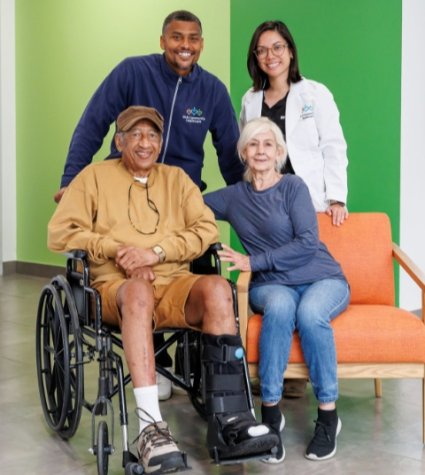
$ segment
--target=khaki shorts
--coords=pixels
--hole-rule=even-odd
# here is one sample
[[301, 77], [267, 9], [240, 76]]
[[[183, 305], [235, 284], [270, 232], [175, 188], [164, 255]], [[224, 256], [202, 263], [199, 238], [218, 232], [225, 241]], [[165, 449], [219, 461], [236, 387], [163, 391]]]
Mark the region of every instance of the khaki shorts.
[[[153, 328], [158, 329], [167, 327], [176, 328], [192, 328], [196, 330], [200, 330], [200, 328], [191, 326], [186, 322], [184, 311], [186, 302], [193, 285], [202, 275], [189, 274], [175, 278], [169, 285], [153, 286], [155, 303], [155, 308], [153, 318]], [[121, 317], [117, 303], [117, 293], [119, 289], [127, 280], [125, 279], [119, 279], [101, 283], [95, 286], [101, 297], [102, 305], [102, 321], [110, 325], [117, 325], [121, 327]]]

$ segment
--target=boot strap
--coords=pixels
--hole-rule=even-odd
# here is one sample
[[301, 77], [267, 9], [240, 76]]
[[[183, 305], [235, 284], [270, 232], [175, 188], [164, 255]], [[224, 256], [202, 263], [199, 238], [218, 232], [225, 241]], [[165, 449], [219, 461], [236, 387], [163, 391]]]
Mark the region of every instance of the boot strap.
[[235, 395], [228, 395], [208, 398], [206, 402], [206, 406], [207, 414], [229, 413], [238, 412], [243, 412], [249, 410], [247, 396], [245, 392]]
[[205, 382], [205, 388], [207, 392], [218, 392], [222, 391], [233, 392], [231, 391], [238, 392], [244, 389], [245, 380], [243, 374], [216, 374], [212, 377], [206, 377]]
[[203, 350], [203, 361], [208, 363], [212, 362], [225, 364], [229, 362], [235, 361], [242, 362], [244, 355], [244, 350], [242, 346], [231, 346], [225, 344], [218, 346], [204, 345]]

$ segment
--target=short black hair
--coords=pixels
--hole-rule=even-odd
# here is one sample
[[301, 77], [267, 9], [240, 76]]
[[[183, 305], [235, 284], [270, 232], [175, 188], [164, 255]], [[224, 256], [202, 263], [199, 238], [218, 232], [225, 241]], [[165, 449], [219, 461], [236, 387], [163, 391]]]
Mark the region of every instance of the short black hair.
[[296, 44], [287, 26], [282, 22], [278, 20], [267, 21], [259, 25], [254, 32], [249, 47], [247, 57], [247, 66], [249, 74], [253, 81], [253, 85], [254, 91], [258, 91], [262, 89], [267, 89], [269, 85], [268, 76], [259, 67], [257, 58], [255, 54], [259, 38], [265, 31], [276, 31], [286, 42], [292, 54], [292, 58], [290, 62], [288, 78], [288, 82], [296, 83], [302, 79], [299, 69]]
[[172, 21], [177, 21], [192, 22], [196, 23], [199, 27], [201, 33], [202, 35], [202, 25], [200, 19], [194, 14], [186, 10], [178, 10], [169, 14], [164, 20], [162, 30], [162, 34], [164, 34], [167, 27]]

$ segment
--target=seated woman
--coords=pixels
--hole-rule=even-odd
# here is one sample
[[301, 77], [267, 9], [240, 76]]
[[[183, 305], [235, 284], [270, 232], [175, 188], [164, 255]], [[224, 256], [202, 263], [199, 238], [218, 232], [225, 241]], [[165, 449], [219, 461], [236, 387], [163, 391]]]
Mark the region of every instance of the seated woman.
[[[349, 287], [341, 268], [318, 237], [317, 216], [307, 187], [301, 178], [295, 175], [280, 173], [287, 154], [281, 130], [269, 118], [261, 117], [248, 122], [242, 131], [238, 144], [239, 155], [246, 168], [243, 182], [204, 195], [205, 201], [214, 212], [217, 219], [226, 220], [232, 225], [239, 237], [247, 255], [236, 252], [226, 245], [221, 253], [221, 259], [232, 264], [228, 270], [253, 271], [253, 277], [249, 295], [252, 310], [263, 314], [260, 342], [259, 374], [260, 378], [263, 421], [271, 425], [279, 437], [284, 425], [284, 417], [279, 408], [283, 387], [283, 375], [288, 361], [293, 333], [298, 330], [305, 360], [308, 367], [313, 390], [318, 402], [318, 416], [313, 437], [306, 450], [305, 456], [312, 460], [326, 460], [336, 454], [336, 438], [341, 428], [341, 422], [337, 415], [335, 403], [338, 397], [337, 363], [334, 337], [330, 322], [348, 306], [350, 294]], [[281, 441], [277, 456], [263, 462], [278, 463], [284, 460], [285, 450]]]

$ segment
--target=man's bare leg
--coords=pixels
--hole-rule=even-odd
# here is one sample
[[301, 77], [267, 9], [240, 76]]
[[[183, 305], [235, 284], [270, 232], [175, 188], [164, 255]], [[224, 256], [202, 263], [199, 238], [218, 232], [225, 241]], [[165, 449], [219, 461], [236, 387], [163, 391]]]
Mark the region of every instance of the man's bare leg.
[[166, 422], [162, 421], [158, 400], [158, 388], [156, 384], [153, 343], [152, 320], [154, 308], [154, 297], [152, 285], [144, 279], [130, 279], [121, 286], [117, 294], [117, 301], [122, 317], [122, 337], [124, 351], [133, 384], [139, 420], [139, 439], [138, 443], [139, 463], [143, 465], [145, 473], [174, 471], [185, 468], [185, 460], [170, 433]]
[[135, 387], [150, 386], [155, 384], [155, 367], [153, 346], [152, 325], [152, 319], [154, 308], [154, 298], [152, 285], [144, 279], [133, 279], [125, 282], [119, 289], [117, 295], [117, 302], [120, 309], [122, 320], [122, 337], [124, 350], [133, 385]]
[[257, 423], [249, 405], [249, 394], [250, 388], [246, 387], [244, 371], [244, 352], [241, 339], [237, 332], [233, 304], [233, 296], [229, 283], [220, 276], [204, 276], [196, 281], [191, 291], [185, 307], [186, 321], [190, 324], [199, 326], [203, 329], [202, 342], [202, 354], [203, 374], [206, 397], [205, 401], [208, 418], [207, 445], [211, 456], [216, 462], [226, 460], [264, 456], [277, 446], [279, 439], [267, 425]]
[[236, 325], [233, 307], [233, 298], [230, 285], [223, 277], [211, 275], [213, 276], [203, 276], [196, 281], [192, 288], [185, 306], [185, 314], [186, 322], [193, 326], [200, 326], [203, 333], [215, 335], [227, 334], [232, 335], [236, 335]]

